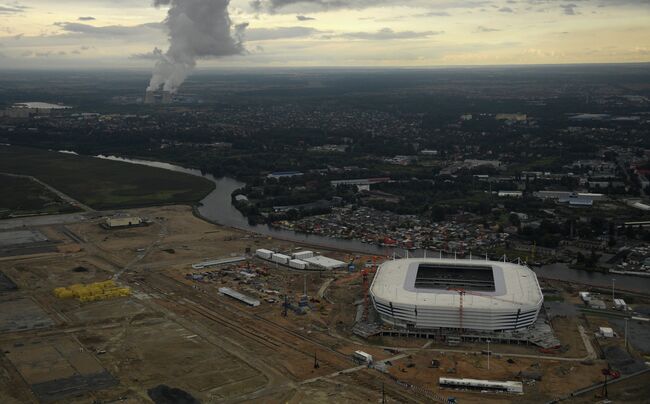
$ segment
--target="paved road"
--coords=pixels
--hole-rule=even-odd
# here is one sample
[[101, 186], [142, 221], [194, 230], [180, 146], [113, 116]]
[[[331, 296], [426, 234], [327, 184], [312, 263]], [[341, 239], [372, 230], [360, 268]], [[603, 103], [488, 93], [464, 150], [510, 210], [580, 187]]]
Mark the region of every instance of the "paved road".
[[81, 213], [70, 213], [72, 214], [49, 215], [25, 217], [0, 220], [0, 230], [8, 230], [26, 227], [33, 227], [76, 223], [84, 221], [88, 219], [87, 214]]

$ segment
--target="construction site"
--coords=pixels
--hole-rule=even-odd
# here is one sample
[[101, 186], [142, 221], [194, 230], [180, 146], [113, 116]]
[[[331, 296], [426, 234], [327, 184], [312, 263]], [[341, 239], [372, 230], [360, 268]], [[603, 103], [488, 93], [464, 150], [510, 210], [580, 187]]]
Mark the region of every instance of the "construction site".
[[468, 289], [449, 289], [449, 312], [457, 326], [422, 328], [390, 322], [377, 309], [372, 284], [393, 257], [365, 255], [284, 241], [213, 224], [196, 217], [188, 206], [169, 206], [128, 210], [129, 217], [147, 218], [147, 226], [105, 227], [106, 218], [96, 212], [59, 220], [4, 222], [0, 234], [0, 403], [105, 403], [240, 402], [281, 403], [380, 402], [384, 403], [569, 402], [644, 402], [650, 391], [650, 375], [646, 362], [650, 353], [650, 295], [603, 290], [555, 280], [538, 279], [543, 301], [535, 310], [534, 324], [505, 330], [471, 329], [472, 302], [485, 292]]

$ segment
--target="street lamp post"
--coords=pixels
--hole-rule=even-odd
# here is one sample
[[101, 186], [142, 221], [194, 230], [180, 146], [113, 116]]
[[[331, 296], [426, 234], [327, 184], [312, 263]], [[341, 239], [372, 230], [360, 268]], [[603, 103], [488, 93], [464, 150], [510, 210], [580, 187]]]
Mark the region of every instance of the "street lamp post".
[[490, 344], [491, 340], [489, 339], [487, 340], [488, 348], [488, 372], [490, 369], [490, 356], [491, 358]]
[[614, 305], [615, 291], [615, 280], [617, 279], [613, 278], [612, 279], [612, 302]]
[[625, 321], [625, 325], [624, 342], [625, 348], [627, 351], [628, 347], [628, 319], [626, 316]]

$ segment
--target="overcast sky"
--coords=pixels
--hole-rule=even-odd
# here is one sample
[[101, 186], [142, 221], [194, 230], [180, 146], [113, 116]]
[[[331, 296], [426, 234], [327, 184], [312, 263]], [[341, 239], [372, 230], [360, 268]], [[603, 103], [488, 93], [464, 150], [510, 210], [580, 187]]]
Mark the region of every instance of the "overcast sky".
[[[233, 26], [248, 23], [244, 33], [244, 51], [239, 54], [198, 61], [199, 68], [223, 66], [278, 67], [305, 66], [426, 66], [467, 65], [638, 62], [650, 61], [650, 0], [278, 0], [231, 0], [228, 8]], [[167, 29], [163, 23], [169, 6], [153, 7], [153, 0], [0, 0], [0, 68], [84, 67], [145, 68], [153, 66], [153, 49], [168, 49]]]

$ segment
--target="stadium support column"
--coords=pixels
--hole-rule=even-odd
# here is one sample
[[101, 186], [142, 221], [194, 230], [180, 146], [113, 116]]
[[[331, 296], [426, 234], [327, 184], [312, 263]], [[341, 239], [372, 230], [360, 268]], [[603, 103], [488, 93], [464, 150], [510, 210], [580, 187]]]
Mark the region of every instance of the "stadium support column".
[[517, 315], [515, 320], [514, 329], [517, 329], [518, 327], [518, 321], [521, 313], [521, 309], [520, 307], [517, 311]]

